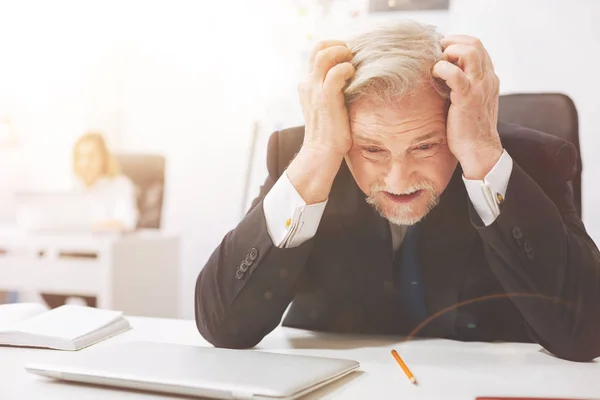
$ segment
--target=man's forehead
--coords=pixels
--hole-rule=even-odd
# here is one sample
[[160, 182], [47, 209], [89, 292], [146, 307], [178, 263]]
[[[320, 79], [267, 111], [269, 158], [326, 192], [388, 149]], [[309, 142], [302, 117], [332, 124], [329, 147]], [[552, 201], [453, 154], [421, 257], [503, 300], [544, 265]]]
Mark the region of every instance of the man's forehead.
[[387, 125], [404, 121], [445, 118], [446, 114], [445, 102], [441, 99], [432, 99], [423, 98], [419, 99], [405, 99], [392, 102], [387, 102], [365, 99], [352, 104], [349, 109], [349, 115], [351, 122]]
[[358, 139], [377, 140], [383, 140], [399, 134], [407, 134], [401, 136], [411, 136], [415, 135], [421, 137], [430, 137], [442, 134], [445, 134], [445, 114], [444, 110], [428, 109], [401, 112], [392, 108], [385, 108], [373, 109], [365, 107], [350, 113], [350, 119], [353, 136]]

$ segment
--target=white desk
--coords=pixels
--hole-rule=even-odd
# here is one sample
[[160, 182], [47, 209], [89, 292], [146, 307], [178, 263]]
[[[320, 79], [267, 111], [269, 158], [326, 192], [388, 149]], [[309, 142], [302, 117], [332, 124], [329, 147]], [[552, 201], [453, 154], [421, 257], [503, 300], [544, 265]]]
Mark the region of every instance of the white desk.
[[143, 231], [127, 234], [26, 234], [15, 229], [1, 227], [0, 232], [0, 277], [0, 291], [19, 291], [39, 293], [74, 294], [96, 296], [98, 308], [118, 309], [129, 315], [176, 318], [179, 314], [180, 252], [178, 237], [163, 234], [159, 231]]
[[[425, 340], [402, 343], [395, 339], [320, 334], [287, 328], [278, 328], [258, 345], [262, 351], [338, 357], [355, 359], [361, 363], [361, 370], [339, 381], [308, 395], [305, 399], [474, 399], [478, 395], [504, 395], [600, 398], [600, 362], [580, 364], [559, 360], [539, 351], [540, 347], [532, 344], [500, 344], [464, 343], [445, 340]], [[0, 400], [112, 399], [161, 399], [178, 397], [57, 382], [27, 373], [22, 367], [29, 362], [43, 362], [74, 354], [48, 350], [0, 347]], [[208, 345], [197, 332], [193, 321], [158, 319], [131, 317], [132, 330], [96, 345], [103, 346], [125, 341], [146, 340], [204, 346]], [[389, 353], [393, 347], [400, 352], [420, 383], [418, 387], [411, 385]]]

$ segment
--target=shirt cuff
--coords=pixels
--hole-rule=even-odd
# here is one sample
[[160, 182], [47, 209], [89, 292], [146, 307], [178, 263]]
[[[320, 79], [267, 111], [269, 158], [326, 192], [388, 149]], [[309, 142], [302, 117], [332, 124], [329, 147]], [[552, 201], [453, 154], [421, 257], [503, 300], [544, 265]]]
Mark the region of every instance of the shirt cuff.
[[513, 166], [513, 161], [509, 154], [504, 150], [500, 158], [490, 172], [485, 176], [484, 180], [469, 180], [462, 176], [465, 185], [470, 199], [476, 211], [486, 226], [493, 223], [500, 213], [500, 206], [504, 200]]
[[263, 209], [265, 216], [267, 229], [274, 245], [281, 248], [290, 248], [299, 246], [314, 236], [317, 230], [327, 202], [327, 200], [317, 204], [307, 205], [290, 181], [285, 172], [278, 180], [265, 197], [263, 201]]

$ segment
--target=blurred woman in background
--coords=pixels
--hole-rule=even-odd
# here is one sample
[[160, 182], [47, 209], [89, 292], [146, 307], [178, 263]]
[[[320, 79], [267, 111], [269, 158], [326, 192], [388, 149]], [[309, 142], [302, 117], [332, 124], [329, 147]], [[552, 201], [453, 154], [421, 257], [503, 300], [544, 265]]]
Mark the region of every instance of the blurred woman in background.
[[97, 222], [95, 228], [102, 230], [130, 231], [135, 229], [138, 217], [135, 186], [129, 178], [121, 174], [117, 162], [109, 150], [102, 135], [98, 133], [92, 132], [81, 136], [75, 144], [73, 152], [73, 167], [76, 178], [75, 189], [88, 194], [92, 196], [94, 207], [94, 218]]
[[[74, 146], [73, 153], [73, 170], [76, 178], [74, 190], [85, 193], [91, 196], [95, 224], [94, 229], [100, 231], [131, 231], [135, 229], [137, 223], [138, 215], [135, 186], [129, 178], [120, 173], [118, 164], [108, 148], [102, 134], [92, 132], [84, 135], [78, 139]], [[96, 298], [91, 296], [83, 296], [76, 294], [57, 294], [41, 293], [42, 297], [49, 307], [55, 308], [64, 304], [77, 304], [96, 307]]]

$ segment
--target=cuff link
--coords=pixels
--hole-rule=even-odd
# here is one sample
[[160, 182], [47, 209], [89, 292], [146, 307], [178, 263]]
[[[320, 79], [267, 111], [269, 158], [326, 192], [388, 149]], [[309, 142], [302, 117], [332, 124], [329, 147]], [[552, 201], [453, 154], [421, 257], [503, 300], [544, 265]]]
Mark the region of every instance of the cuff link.
[[291, 225], [291, 219], [288, 218], [285, 223], [286, 230], [287, 228], [288, 230]]
[[498, 205], [502, 205], [503, 204], [504, 200], [503, 196], [499, 193], [496, 193], [496, 200]]

